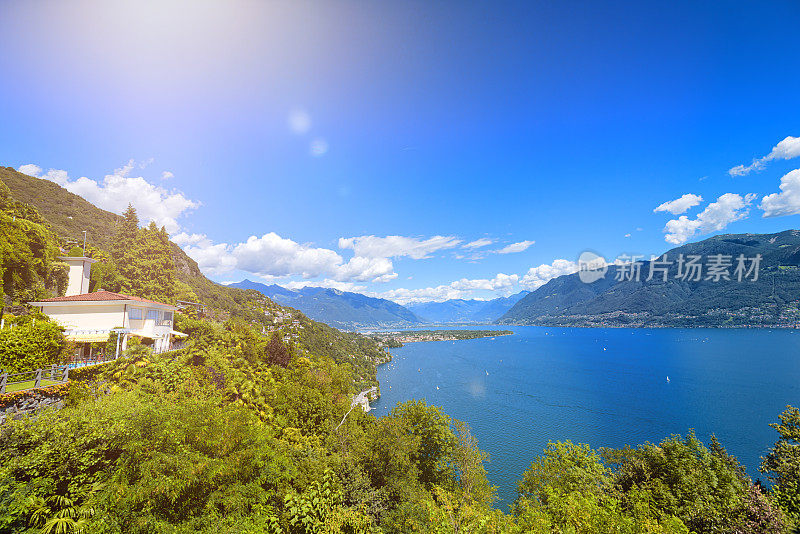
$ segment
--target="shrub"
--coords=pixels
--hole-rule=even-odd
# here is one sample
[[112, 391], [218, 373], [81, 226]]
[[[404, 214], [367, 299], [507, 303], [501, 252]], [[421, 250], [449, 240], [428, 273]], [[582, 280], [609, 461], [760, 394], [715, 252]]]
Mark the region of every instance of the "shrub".
[[37, 320], [35, 323], [31, 322], [0, 331], [0, 368], [10, 373], [39, 369], [53, 364], [60, 363], [68, 347], [62, 328], [56, 324], [45, 320]]

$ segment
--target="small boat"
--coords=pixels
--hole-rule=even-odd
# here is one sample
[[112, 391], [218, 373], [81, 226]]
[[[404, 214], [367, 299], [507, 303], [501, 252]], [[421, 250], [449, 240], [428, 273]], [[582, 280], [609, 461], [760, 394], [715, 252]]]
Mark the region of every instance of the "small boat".
[[487, 376], [489, 375], [488, 370], [485, 371], [485, 372]]
[[669, 383], [670, 383], [670, 379], [668, 375], [666, 378], [666, 382]]
[[439, 390], [440, 389], [439, 386], [436, 386], [436, 389]]

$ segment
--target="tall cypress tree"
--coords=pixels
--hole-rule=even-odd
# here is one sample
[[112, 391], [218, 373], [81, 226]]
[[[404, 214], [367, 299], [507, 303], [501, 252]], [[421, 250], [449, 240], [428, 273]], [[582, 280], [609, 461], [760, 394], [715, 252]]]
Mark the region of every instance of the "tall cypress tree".
[[134, 246], [138, 235], [139, 227], [139, 219], [135, 208], [130, 203], [124, 213], [122, 222], [116, 234], [112, 248], [112, 254], [113, 258], [118, 265], [122, 265]]

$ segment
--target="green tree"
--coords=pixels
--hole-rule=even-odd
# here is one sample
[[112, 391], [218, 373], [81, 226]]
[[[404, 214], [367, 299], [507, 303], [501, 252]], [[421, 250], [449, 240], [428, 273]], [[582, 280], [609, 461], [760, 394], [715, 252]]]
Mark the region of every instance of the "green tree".
[[761, 470], [774, 483], [773, 491], [780, 506], [794, 522], [800, 523], [800, 409], [788, 405], [786, 410], [779, 415], [780, 422], [769, 424], [779, 433], [779, 438], [766, 457], [762, 457]]
[[32, 321], [10, 328], [6, 328], [0, 331], [0, 368], [10, 373], [35, 370], [59, 363], [64, 359], [68, 344], [63, 334], [63, 329], [43, 316], [38, 316], [36, 322]]
[[546, 506], [553, 491], [565, 494], [576, 492], [583, 494], [601, 494], [610, 483], [609, 472], [603, 464], [600, 456], [586, 444], [575, 444], [568, 441], [564, 442], [549, 443], [542, 456], [533, 461], [529, 469], [524, 472], [522, 480], [518, 484], [518, 495], [520, 500], [536, 501]]
[[[755, 517], [774, 515], [774, 519], [765, 532], [783, 532], [784, 526], [782, 514], [775, 515], [768, 502], [755, 499], [750, 495], [752, 484], [741, 464], [723, 448], [713, 436], [708, 448], [693, 433], [685, 437], [673, 436], [664, 440], [659, 445], [645, 444], [634, 449], [604, 450], [607, 462], [619, 466], [614, 475], [614, 487], [629, 508], [642, 497], [648, 500], [652, 508], [662, 514], [679, 518], [695, 533], [743, 532], [742, 527]], [[755, 509], [764, 505], [765, 509]]]
[[0, 298], [7, 296], [16, 301], [24, 301], [51, 296], [47, 290], [59, 291], [64, 289], [66, 278], [63, 265], [53, 265], [58, 252], [55, 237], [36, 210], [26, 205], [13, 200], [5, 184], [0, 181]]
[[114, 239], [114, 243], [112, 247], [112, 253], [115, 259], [124, 258], [126, 254], [134, 248], [139, 229], [139, 219], [135, 208], [130, 203], [123, 214], [123, 218]]
[[391, 412], [391, 416], [399, 420], [406, 432], [416, 440], [417, 444], [416, 450], [411, 454], [411, 459], [419, 470], [419, 480], [429, 488], [435, 485], [445, 485], [455, 473], [450, 459], [458, 441], [451, 428], [452, 419], [435, 406], [429, 406], [423, 401], [412, 400], [397, 405]]
[[289, 348], [281, 341], [279, 332], [274, 332], [266, 346], [266, 350], [267, 362], [271, 365], [277, 365], [286, 368], [291, 360], [291, 354]]
[[174, 302], [176, 293], [176, 276], [169, 238], [164, 228], [158, 229], [152, 221], [145, 229], [138, 228], [139, 222], [135, 209], [130, 204], [123, 217], [123, 221], [118, 230], [112, 250], [113, 267], [109, 266], [108, 271], [100, 274], [109, 275], [109, 281], [119, 286], [119, 291], [154, 300]]

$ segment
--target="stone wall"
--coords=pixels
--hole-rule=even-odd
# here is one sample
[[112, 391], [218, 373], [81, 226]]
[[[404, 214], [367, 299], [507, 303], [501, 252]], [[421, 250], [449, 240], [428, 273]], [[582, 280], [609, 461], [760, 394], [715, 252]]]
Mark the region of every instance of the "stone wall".
[[52, 407], [59, 409], [63, 406], [68, 384], [61, 384], [53, 386], [0, 395], [0, 426], [11, 420], [18, 420], [30, 415], [34, 415], [36, 412], [45, 408]]

